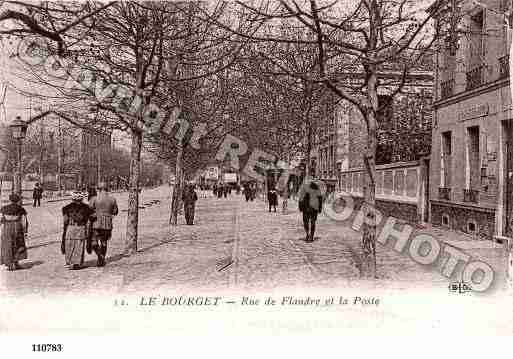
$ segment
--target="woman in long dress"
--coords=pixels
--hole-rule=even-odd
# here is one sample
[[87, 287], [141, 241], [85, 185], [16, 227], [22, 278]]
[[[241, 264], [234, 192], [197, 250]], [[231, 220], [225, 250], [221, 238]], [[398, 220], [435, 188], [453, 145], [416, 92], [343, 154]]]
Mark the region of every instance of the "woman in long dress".
[[12, 194], [8, 197], [11, 203], [5, 206], [0, 209], [1, 217], [0, 222], [2, 226], [1, 237], [1, 253], [0, 264], [3, 264], [7, 266], [8, 270], [12, 271], [20, 268], [18, 262], [28, 258], [25, 242], [25, 237], [28, 230], [27, 212], [19, 203], [21, 200], [20, 196], [16, 194]]
[[89, 234], [90, 227], [89, 225], [93, 218], [94, 210], [92, 209], [86, 204], [82, 202], [83, 198], [81, 193], [76, 192], [72, 194], [72, 202], [62, 208], [63, 217], [63, 222], [64, 226], [61, 247], [61, 251], [65, 256], [66, 264], [70, 266], [70, 269], [80, 269], [84, 263], [85, 247]]

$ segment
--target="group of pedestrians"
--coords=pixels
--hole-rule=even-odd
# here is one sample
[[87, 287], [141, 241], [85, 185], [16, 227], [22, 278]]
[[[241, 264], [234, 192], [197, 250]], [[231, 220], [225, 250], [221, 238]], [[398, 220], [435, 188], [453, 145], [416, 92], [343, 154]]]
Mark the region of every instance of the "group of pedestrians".
[[[106, 258], [108, 242], [111, 238], [113, 226], [113, 217], [118, 214], [118, 207], [115, 198], [111, 196], [105, 183], [99, 183], [97, 193], [89, 192], [88, 204], [84, 203], [84, 193], [76, 191], [71, 195], [71, 202], [62, 208], [63, 222], [63, 228], [61, 240], [61, 252], [65, 257], [65, 263], [73, 270], [83, 268], [85, 252], [90, 254], [94, 251], [97, 256], [97, 266], [102, 268], [106, 263]], [[0, 224], [2, 225], [0, 263], [6, 266], [10, 271], [20, 269], [19, 261], [28, 259], [26, 243], [29, 225], [26, 211], [22, 205], [22, 199], [18, 194], [14, 193], [9, 196], [10, 203], [0, 209]], [[40, 197], [37, 202], [36, 193], [34, 189], [34, 206], [40, 206]]]
[[231, 195], [232, 190], [232, 186], [230, 184], [224, 183], [217, 183], [219, 184], [214, 184], [213, 189], [212, 188], [214, 197], [221, 198], [227, 198], [228, 195]]
[[247, 202], [250, 201], [254, 201], [256, 197], [257, 189], [255, 184], [253, 183], [249, 183], [243, 186], [243, 193]]

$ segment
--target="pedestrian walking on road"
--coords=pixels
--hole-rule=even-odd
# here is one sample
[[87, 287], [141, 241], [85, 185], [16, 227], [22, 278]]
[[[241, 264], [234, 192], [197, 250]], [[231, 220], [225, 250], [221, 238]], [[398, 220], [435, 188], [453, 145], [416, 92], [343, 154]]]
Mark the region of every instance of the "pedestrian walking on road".
[[1, 246], [0, 263], [6, 266], [10, 272], [20, 268], [18, 262], [21, 260], [27, 259], [27, 251], [25, 243], [28, 229], [27, 211], [20, 205], [21, 199], [19, 195], [13, 193], [9, 196], [10, 204], [5, 206], [0, 209], [1, 216], [0, 223], [2, 225], [1, 238]]
[[282, 214], [287, 214], [288, 207], [289, 191], [289, 185], [285, 186], [282, 195], [283, 199], [282, 200]]
[[113, 217], [118, 214], [118, 208], [116, 200], [113, 196], [109, 195], [107, 186], [103, 182], [98, 185], [98, 195], [91, 199], [90, 206], [94, 211], [96, 219], [93, 223], [92, 244], [92, 248], [97, 255], [98, 259], [97, 266], [102, 268], [106, 263], [105, 259], [107, 251], [107, 245], [112, 235], [113, 223]]
[[242, 191], [245, 197], [247, 203], [250, 199], [251, 195], [251, 190], [249, 184], [248, 184], [244, 186]]
[[42, 198], [43, 190], [42, 186], [37, 182], [33, 190], [33, 207], [40, 207]]
[[306, 234], [306, 242], [313, 242], [315, 233], [317, 216], [321, 212], [322, 208], [322, 200], [323, 196], [321, 191], [318, 186], [316, 182], [311, 182], [302, 186], [299, 195], [299, 208], [303, 215], [303, 221], [304, 227]]
[[61, 251], [65, 256], [65, 262], [71, 269], [75, 270], [79, 269], [83, 266], [86, 242], [89, 236], [90, 224], [93, 219], [94, 212], [87, 204], [83, 203], [83, 194], [75, 191], [72, 195], [72, 202], [62, 208], [64, 224], [61, 245]]
[[256, 197], [257, 191], [256, 184], [252, 184], [251, 186], [250, 193], [250, 201], [254, 201]]
[[277, 192], [274, 188], [270, 188], [270, 189], [268, 192], [267, 197], [269, 205], [269, 212], [271, 212], [271, 208], [273, 208], [275, 213], [278, 203], [278, 196]]
[[193, 185], [188, 185], [184, 190], [182, 197], [184, 205], [184, 212], [187, 225], [193, 225], [194, 221], [195, 209], [195, 204], [198, 198]]

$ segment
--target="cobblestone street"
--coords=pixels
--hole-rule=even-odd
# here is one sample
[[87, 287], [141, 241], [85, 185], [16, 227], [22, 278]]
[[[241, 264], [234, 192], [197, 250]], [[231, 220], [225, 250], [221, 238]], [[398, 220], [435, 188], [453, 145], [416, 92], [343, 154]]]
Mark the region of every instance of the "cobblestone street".
[[[123, 257], [127, 195], [117, 194], [121, 212], [115, 223], [115, 230], [108, 252], [108, 265], [97, 269], [95, 255], [87, 255], [85, 269], [70, 272], [64, 265], [64, 259], [59, 250], [61, 225], [60, 209], [66, 202], [45, 203], [41, 208], [27, 207], [31, 224], [28, 242], [29, 259], [22, 263], [24, 270], [13, 272], [1, 271], [1, 294], [37, 294], [42, 296], [61, 293], [85, 292], [128, 293], [157, 289], [222, 291], [227, 290], [243, 290], [253, 292], [292, 288], [383, 288], [400, 290], [418, 288], [446, 291], [449, 280], [443, 277], [437, 269], [416, 264], [407, 254], [399, 254], [387, 247], [377, 245], [378, 281], [359, 280], [358, 268], [360, 248], [358, 233], [324, 216], [319, 217], [315, 243], [306, 243], [297, 204], [292, 201], [287, 215], [267, 212], [265, 204], [261, 199], [251, 202], [244, 201], [242, 196], [233, 194], [226, 199], [200, 198], [197, 205], [195, 226], [186, 226], [182, 215], [176, 228], [168, 225], [170, 202], [169, 187], [142, 191], [140, 219], [139, 254], [129, 257]], [[502, 288], [504, 257], [499, 246], [471, 246], [464, 252], [488, 263], [495, 269], [497, 288]], [[437, 233], [441, 238], [445, 233]]]

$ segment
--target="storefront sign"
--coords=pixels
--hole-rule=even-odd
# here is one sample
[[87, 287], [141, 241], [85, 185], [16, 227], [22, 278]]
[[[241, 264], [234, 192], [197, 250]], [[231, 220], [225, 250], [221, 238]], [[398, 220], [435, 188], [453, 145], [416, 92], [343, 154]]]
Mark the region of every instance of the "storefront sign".
[[463, 109], [458, 112], [458, 117], [460, 121], [464, 121], [470, 119], [481, 117], [485, 116], [489, 114], [489, 105], [487, 104], [476, 104], [478, 105], [473, 105]]
[[229, 183], [236, 183], [237, 181], [237, 174], [235, 173], [225, 173], [224, 176], [224, 182]]
[[218, 167], [208, 167], [206, 171], [206, 179], [213, 180], [218, 180]]

